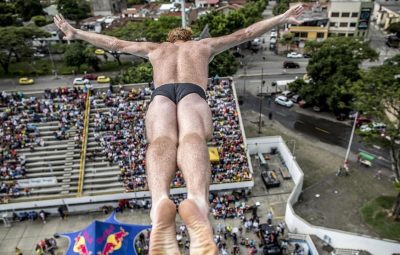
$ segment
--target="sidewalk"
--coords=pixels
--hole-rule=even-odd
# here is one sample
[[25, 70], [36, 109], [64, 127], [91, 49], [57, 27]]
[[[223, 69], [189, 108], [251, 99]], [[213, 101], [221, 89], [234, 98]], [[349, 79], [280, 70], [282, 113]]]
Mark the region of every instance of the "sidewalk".
[[298, 105], [294, 105], [294, 107], [292, 108], [295, 112], [310, 116], [317, 118], [324, 119], [333, 122], [338, 123], [349, 126], [352, 126], [352, 121], [350, 120], [341, 121], [337, 120], [335, 116], [332, 113], [328, 112], [316, 112], [311, 108], [313, 107], [303, 108], [299, 107]]

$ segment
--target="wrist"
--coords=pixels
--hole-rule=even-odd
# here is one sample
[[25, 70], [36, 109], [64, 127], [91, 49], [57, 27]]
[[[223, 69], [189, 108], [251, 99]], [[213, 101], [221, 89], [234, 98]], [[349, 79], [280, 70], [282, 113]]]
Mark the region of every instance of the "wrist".
[[284, 14], [279, 14], [281, 15], [277, 15], [276, 17], [278, 21], [279, 24], [283, 24], [286, 23], [287, 20]]

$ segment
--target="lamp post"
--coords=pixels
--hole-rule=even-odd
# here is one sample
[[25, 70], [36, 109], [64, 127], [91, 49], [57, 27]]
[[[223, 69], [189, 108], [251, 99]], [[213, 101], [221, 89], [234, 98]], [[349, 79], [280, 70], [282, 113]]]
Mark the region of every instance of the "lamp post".
[[343, 166], [347, 172], [349, 170], [348, 165], [348, 159], [352, 142], [352, 141], [354, 137], [355, 129], [357, 121], [358, 116], [358, 112], [356, 112], [354, 120], [354, 122], [351, 133], [348, 146], [345, 157], [344, 161]]
[[243, 83], [244, 81], [243, 90], [243, 97], [245, 97], [246, 93], [246, 82], [247, 68], [245, 64], [244, 69], [244, 78]]
[[262, 67], [261, 80], [260, 88], [259, 101], [259, 127], [258, 134], [261, 134], [262, 118], [262, 103], [264, 96], [263, 98], [262, 89], [263, 84], [264, 86], [263, 73], [263, 69]]
[[182, 28], [185, 28], [186, 26], [186, 22], [185, 7], [185, 2], [186, 1], [182, 0], [181, 5], [181, 10], [182, 24]]

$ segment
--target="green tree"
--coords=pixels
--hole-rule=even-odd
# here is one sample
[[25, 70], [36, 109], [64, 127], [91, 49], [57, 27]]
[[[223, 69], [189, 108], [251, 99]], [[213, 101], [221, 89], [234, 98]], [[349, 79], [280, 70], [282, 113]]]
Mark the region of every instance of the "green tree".
[[46, 17], [41, 15], [37, 16], [32, 17], [32, 21], [33, 21], [35, 25], [40, 27], [44, 26], [48, 23]]
[[289, 9], [289, 1], [287, 0], [280, 0], [280, 2], [279, 0], [275, 6], [274, 5], [273, 11], [273, 15], [275, 15], [276, 16], [285, 12]]
[[153, 80], [152, 71], [153, 73], [152, 67], [150, 63], [146, 61], [146, 62], [141, 63], [133, 67], [130, 67], [125, 70], [120, 74], [113, 78], [113, 84], [127, 84], [134, 83], [149, 82]]
[[388, 32], [392, 33], [396, 33], [397, 37], [400, 37], [400, 22], [395, 22], [397, 23], [392, 23], [387, 29]]
[[81, 65], [87, 62], [87, 58], [84, 51], [85, 51], [85, 46], [81, 43], [71, 43], [67, 48], [65, 51], [64, 55], [63, 55], [65, 63], [69, 66], [77, 67], [79, 74]]
[[288, 33], [284, 33], [279, 41], [279, 43], [283, 45], [284, 46], [286, 46], [286, 51], [289, 51], [289, 49], [294, 42], [294, 34], [289, 32]]
[[365, 112], [374, 117], [376, 121], [386, 124], [385, 135], [383, 136], [378, 132], [373, 131], [360, 133], [365, 141], [381, 145], [389, 149], [391, 158], [391, 166], [396, 178], [395, 187], [398, 192], [397, 198], [392, 208], [391, 213], [395, 220], [400, 220], [400, 121], [400, 61], [399, 63], [400, 54], [380, 66], [371, 68], [367, 71], [362, 71], [360, 80], [356, 82], [352, 89], [355, 96], [355, 105], [357, 110]]
[[[323, 107], [327, 107], [335, 113], [346, 111], [350, 108], [351, 101], [353, 96], [350, 91], [352, 84], [360, 78], [359, 71], [359, 65], [365, 60], [376, 60], [378, 56], [377, 52], [361, 39], [348, 37], [338, 37], [334, 38], [329, 38], [321, 42], [312, 42], [312, 48], [314, 52], [307, 67], [307, 73], [312, 80], [308, 83], [304, 84], [305, 87], [299, 90], [307, 94], [301, 94], [302, 97], [308, 99], [309, 103], [318, 105]], [[305, 47], [307, 52], [310, 48], [310, 44], [307, 42]]]
[[57, 10], [66, 18], [74, 21], [78, 21], [86, 18], [89, 17], [90, 12], [91, 12], [89, 3], [87, 1], [83, 0], [58, 0], [57, 6]]
[[0, 26], [5, 26], [20, 25], [18, 21], [17, 23], [17, 17], [14, 3], [10, 3], [0, 2]]
[[98, 72], [100, 71], [100, 67], [99, 65], [101, 61], [100, 60], [95, 53], [96, 48], [95, 47], [91, 45], [87, 45], [84, 51], [84, 55], [86, 59], [86, 63], [94, 69], [94, 71]]
[[41, 30], [36, 27], [18, 27], [10, 26], [0, 28], [0, 64], [7, 75], [9, 66], [9, 65], [14, 58], [17, 62], [23, 59], [27, 59], [31, 58], [33, 54], [32, 45], [32, 39], [40, 37], [47, 37], [51, 35]]
[[230, 52], [226, 51], [216, 56], [211, 62], [209, 66], [209, 77], [215, 76], [217, 74], [221, 77], [226, 76], [230, 76], [237, 72], [239, 66], [238, 62], [234, 56], [233, 56]]
[[44, 14], [42, 4], [41, 6], [40, 0], [17, 0], [15, 4], [16, 11], [21, 17], [24, 21], [29, 21], [33, 16], [42, 15]]

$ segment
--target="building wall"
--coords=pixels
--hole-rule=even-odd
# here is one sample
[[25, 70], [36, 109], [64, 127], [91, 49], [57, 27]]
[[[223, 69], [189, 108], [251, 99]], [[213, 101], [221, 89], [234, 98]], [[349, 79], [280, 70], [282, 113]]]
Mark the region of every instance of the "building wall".
[[126, 9], [126, 0], [92, 0], [92, 12], [94, 16], [100, 15], [103, 16], [108, 16], [116, 14], [121, 13], [123, 9]]
[[300, 36], [294, 36], [302, 40], [322, 40], [327, 38], [328, 36], [328, 28], [313, 27], [305, 26], [293, 26], [289, 28], [290, 32], [295, 34], [297, 35], [298, 34]]
[[330, 2], [328, 9], [328, 16], [330, 20], [329, 29], [329, 33], [333, 35], [334, 34], [340, 36], [367, 36], [368, 32], [370, 18], [368, 18], [366, 26], [362, 27], [366, 21], [365, 17], [368, 16], [367, 10], [369, 10], [369, 16], [372, 16], [373, 4], [371, 1], [360, 1], [334, 1]]

